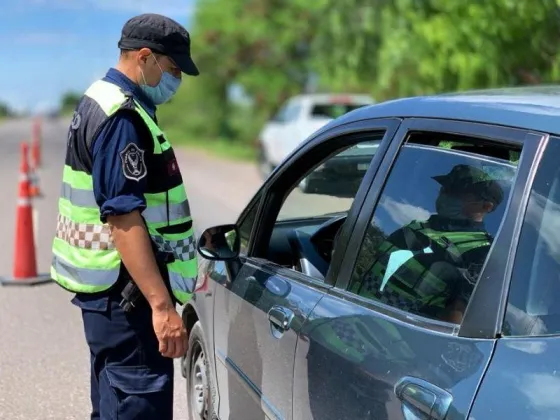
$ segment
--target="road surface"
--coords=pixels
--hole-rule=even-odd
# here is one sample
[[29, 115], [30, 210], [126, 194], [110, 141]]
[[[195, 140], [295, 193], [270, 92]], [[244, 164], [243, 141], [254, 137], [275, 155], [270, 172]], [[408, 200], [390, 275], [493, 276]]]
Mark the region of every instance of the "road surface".
[[[89, 354], [84, 338], [79, 310], [70, 303], [71, 295], [53, 283], [34, 288], [0, 287], [0, 419], [20, 420], [67, 420], [88, 418], [90, 408], [89, 395]], [[187, 186], [197, 231], [216, 224], [232, 223], [260, 185], [257, 169], [251, 164], [218, 160], [198, 152], [178, 150], [177, 155]], [[55, 227], [57, 202], [65, 153], [65, 142], [68, 120], [45, 120], [42, 127], [43, 164], [39, 172], [40, 186], [45, 197], [35, 200], [34, 207], [39, 214], [36, 228], [38, 269], [48, 274], [51, 256], [51, 242]], [[0, 125], [0, 171], [0, 196], [4, 202], [0, 209], [0, 236], [6, 239], [0, 256], [0, 275], [12, 274], [13, 249], [20, 154], [20, 141], [30, 139], [33, 123], [26, 119], [6, 122]], [[296, 189], [288, 198], [282, 212], [285, 215], [312, 215], [348, 209], [351, 201], [303, 194]], [[187, 420], [185, 385], [176, 362], [175, 411], [177, 420]]]

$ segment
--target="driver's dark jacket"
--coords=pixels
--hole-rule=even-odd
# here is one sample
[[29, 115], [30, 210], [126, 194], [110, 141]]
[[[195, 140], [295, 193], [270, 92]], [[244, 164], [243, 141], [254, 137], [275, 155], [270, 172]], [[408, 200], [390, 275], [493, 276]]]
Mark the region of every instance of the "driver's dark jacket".
[[[444, 311], [449, 305], [458, 300], [467, 304], [493, 239], [485, 230], [483, 223], [448, 219], [438, 215], [432, 215], [426, 222], [414, 221], [392, 234], [373, 250], [373, 260], [359, 283], [352, 285], [351, 290], [359, 295], [376, 300], [409, 312], [442, 320]], [[390, 258], [396, 269], [393, 273], [389, 268]], [[405, 250], [404, 257], [395, 253]]]

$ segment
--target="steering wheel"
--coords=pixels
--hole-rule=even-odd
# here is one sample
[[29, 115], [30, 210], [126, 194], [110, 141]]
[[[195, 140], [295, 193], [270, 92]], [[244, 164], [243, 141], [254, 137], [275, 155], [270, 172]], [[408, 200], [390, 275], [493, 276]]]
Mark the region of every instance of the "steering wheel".
[[334, 217], [321, 224], [313, 234], [310, 234], [300, 230], [295, 229], [288, 234], [288, 238], [294, 257], [294, 268], [308, 276], [324, 280], [327, 274], [331, 259], [332, 250], [340, 228], [346, 219], [346, 215]]

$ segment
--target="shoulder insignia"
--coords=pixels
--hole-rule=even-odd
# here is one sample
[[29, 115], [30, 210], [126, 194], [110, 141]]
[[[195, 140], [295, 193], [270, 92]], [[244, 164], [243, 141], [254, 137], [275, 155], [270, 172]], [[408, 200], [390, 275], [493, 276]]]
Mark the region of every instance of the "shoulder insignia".
[[131, 180], [138, 181], [147, 175], [147, 170], [144, 158], [144, 150], [140, 149], [135, 143], [129, 143], [120, 153], [122, 164], [123, 173], [126, 178]]

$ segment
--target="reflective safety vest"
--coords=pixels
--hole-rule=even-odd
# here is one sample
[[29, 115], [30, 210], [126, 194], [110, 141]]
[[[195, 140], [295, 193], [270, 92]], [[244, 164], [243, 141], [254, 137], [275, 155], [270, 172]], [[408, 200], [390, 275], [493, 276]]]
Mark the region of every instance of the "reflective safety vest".
[[361, 282], [352, 285], [351, 290], [358, 294], [413, 313], [420, 313], [427, 315], [431, 312], [435, 316], [438, 311], [445, 308], [450, 292], [459, 286], [458, 282], [467, 283], [474, 287], [491, 243], [491, 236], [485, 231], [461, 231], [439, 230], [427, 223], [414, 221], [401, 231], [407, 233], [412, 243], [407, 246], [403, 244], [394, 244], [386, 239], [374, 253], [375, 259]]
[[[53, 280], [69, 291], [83, 293], [93, 293], [108, 290], [120, 276], [121, 258], [114, 244], [109, 225], [101, 221], [101, 213], [94, 196], [91, 166], [83, 156], [90, 155], [91, 145], [95, 134], [107, 119], [119, 110], [135, 113], [146, 125], [146, 138], [150, 132], [154, 149], [146, 151], [144, 163], [148, 169], [140, 176], [146, 176], [148, 184], [145, 196], [147, 206], [142, 213], [150, 236], [158, 250], [171, 257], [166, 262], [171, 288], [175, 297], [182, 304], [189, 300], [194, 290], [197, 276], [197, 255], [190, 208], [182, 177], [176, 163], [173, 150], [165, 135], [145, 110], [133, 99], [131, 94], [123, 91], [117, 85], [101, 80], [92, 84], [85, 93], [74, 115], [69, 132], [66, 160], [63, 172], [62, 189], [58, 204], [58, 223], [52, 246], [53, 255], [51, 273]], [[132, 173], [140, 173], [138, 156], [134, 157], [124, 164], [131, 164]]]

